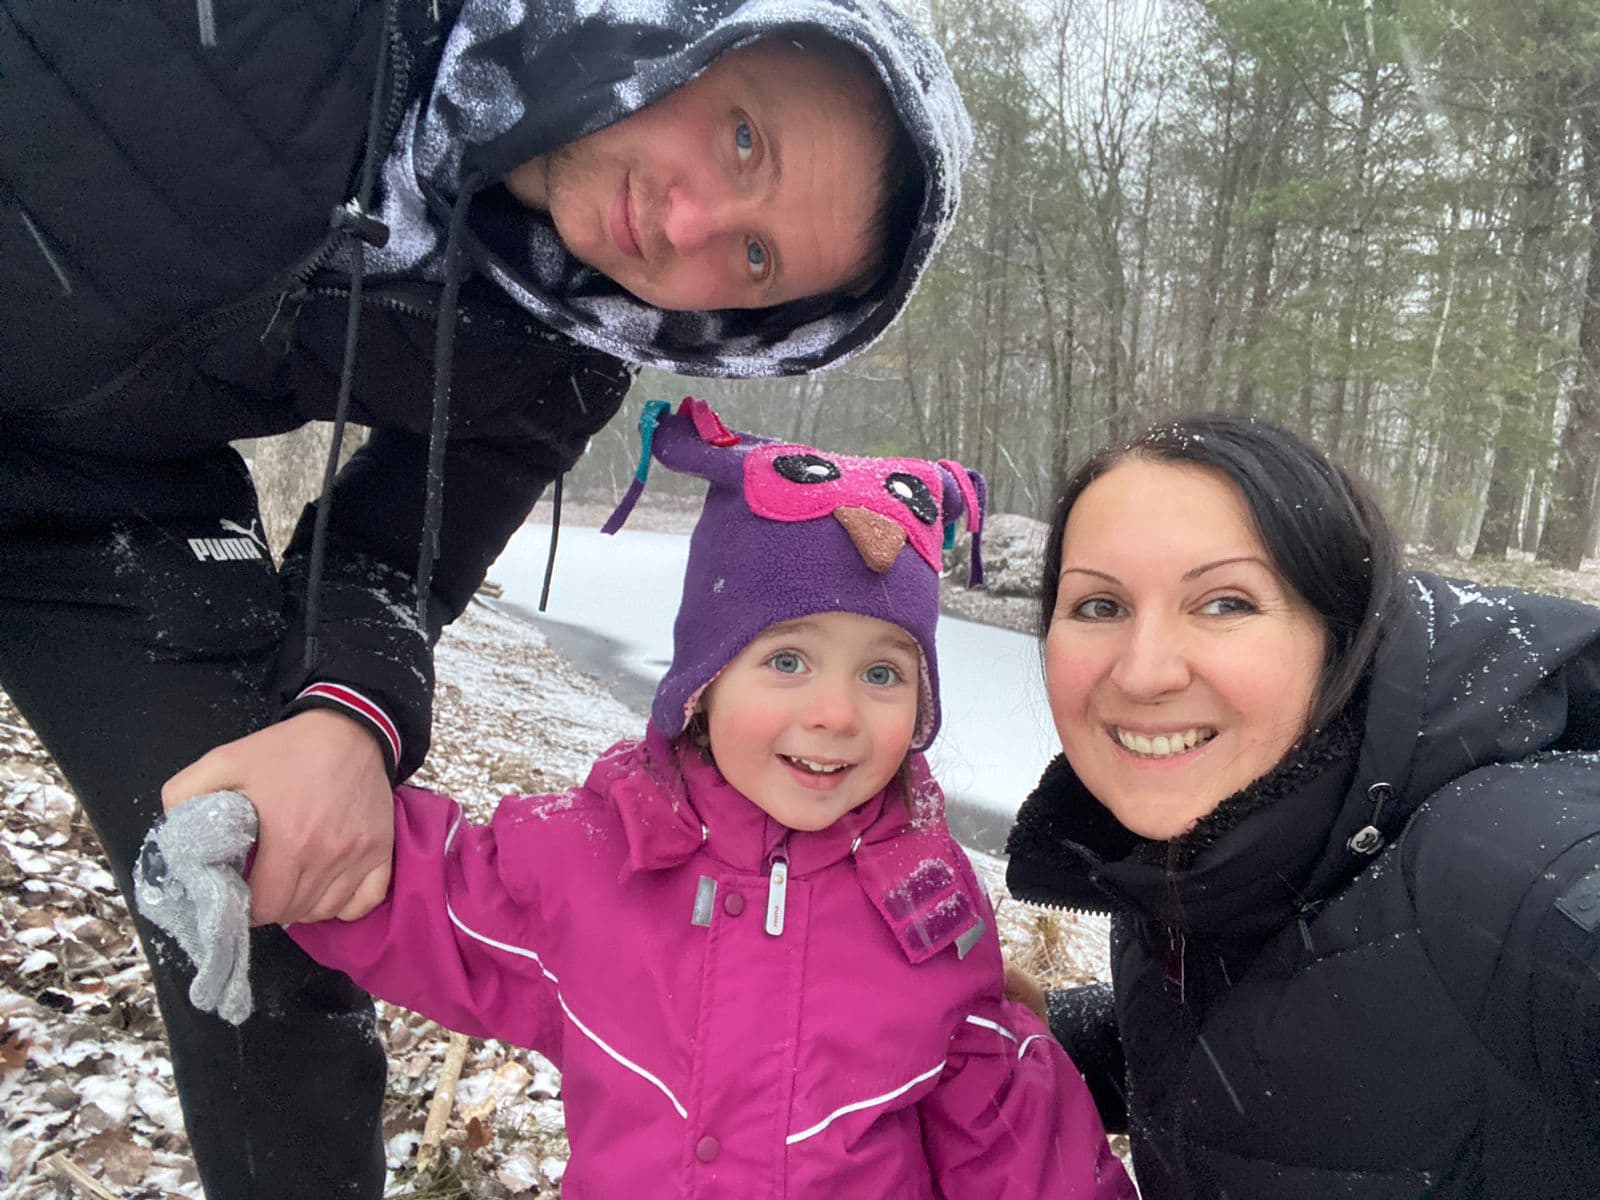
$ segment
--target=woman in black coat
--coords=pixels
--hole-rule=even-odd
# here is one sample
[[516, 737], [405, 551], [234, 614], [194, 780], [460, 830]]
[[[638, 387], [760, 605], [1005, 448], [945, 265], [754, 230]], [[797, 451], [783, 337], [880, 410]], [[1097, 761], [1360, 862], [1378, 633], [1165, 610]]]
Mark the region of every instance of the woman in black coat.
[[1050, 706], [1064, 750], [1022, 808], [1010, 839], [1009, 886], [1031, 903], [1112, 913], [1112, 987], [1051, 994], [1053, 1028], [1089, 1076], [1110, 1128], [1127, 1129], [1145, 1198], [1600, 1197], [1600, 758], [1600, 610], [1559, 599], [1399, 572], [1393, 531], [1362, 488], [1294, 434], [1258, 421], [1203, 415], [1160, 426], [1089, 461], [1065, 487], [1049, 540], [1042, 622]]

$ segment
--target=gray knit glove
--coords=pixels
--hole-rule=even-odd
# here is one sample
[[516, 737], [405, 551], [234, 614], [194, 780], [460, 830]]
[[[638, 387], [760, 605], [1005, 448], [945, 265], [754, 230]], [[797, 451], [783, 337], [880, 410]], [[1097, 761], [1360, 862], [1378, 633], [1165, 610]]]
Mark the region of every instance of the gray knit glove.
[[248, 854], [258, 836], [258, 817], [249, 799], [240, 792], [222, 791], [197, 796], [168, 813], [147, 835], [136, 865], [134, 887], [137, 906], [145, 917], [172, 936], [196, 966], [189, 994], [192, 1005], [238, 1026], [253, 1010], [249, 981], [249, 888], [242, 874]]

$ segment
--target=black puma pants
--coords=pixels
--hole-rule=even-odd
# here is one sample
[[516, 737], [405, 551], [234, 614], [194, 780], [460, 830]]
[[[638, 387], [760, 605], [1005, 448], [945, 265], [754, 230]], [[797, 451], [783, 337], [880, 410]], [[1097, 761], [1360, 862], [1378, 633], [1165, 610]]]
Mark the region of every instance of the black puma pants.
[[[96, 827], [123, 895], [132, 906], [131, 871], [142, 838], [162, 812], [158, 789], [171, 774], [216, 746], [261, 728], [276, 716], [271, 681], [282, 631], [278, 580], [269, 555], [259, 548], [255, 491], [240, 457], [227, 448], [166, 462], [139, 462], [9, 444], [0, 429], [0, 682], [54, 756]], [[189, 1006], [190, 963], [171, 940], [135, 915], [168, 1033], [176, 1085], [208, 1200], [314, 1200], [381, 1197], [385, 1177], [380, 1114], [387, 1066], [369, 998], [344, 975], [313, 963], [278, 927], [256, 929], [250, 951], [255, 1014], [237, 1029]]]

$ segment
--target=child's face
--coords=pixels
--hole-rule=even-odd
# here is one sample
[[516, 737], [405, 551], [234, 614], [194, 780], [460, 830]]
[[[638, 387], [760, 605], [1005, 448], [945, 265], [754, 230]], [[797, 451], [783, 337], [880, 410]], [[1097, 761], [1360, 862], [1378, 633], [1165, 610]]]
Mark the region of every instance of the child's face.
[[830, 612], [768, 627], [728, 664], [704, 695], [712, 755], [726, 780], [781, 824], [797, 830], [822, 830], [879, 792], [896, 773], [908, 753], [917, 721], [920, 651], [914, 639], [896, 625], [857, 614]]

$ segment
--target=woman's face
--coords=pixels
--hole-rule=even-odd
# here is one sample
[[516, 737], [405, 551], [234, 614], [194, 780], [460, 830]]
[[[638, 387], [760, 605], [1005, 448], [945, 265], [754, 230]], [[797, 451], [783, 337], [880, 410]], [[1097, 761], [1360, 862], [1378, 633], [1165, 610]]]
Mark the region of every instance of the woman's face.
[[1208, 468], [1128, 459], [1088, 486], [1073, 507], [1065, 528], [1058, 599], [1044, 648], [1051, 712], [1065, 753], [1082, 783], [1129, 831], [1160, 841], [1181, 835], [1223, 800], [1273, 768], [1304, 731], [1329, 636], [1319, 615], [1282, 579], [1257, 533], [1243, 497], [1225, 476]]

